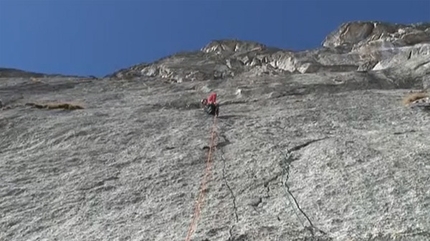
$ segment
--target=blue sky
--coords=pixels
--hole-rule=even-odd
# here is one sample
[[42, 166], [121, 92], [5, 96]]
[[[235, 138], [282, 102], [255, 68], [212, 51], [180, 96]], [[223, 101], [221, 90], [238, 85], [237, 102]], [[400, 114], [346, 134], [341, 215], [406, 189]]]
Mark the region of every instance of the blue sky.
[[16, 68], [36, 72], [104, 76], [119, 69], [143, 62], [150, 62], [175, 52], [199, 49], [214, 39], [233, 38], [256, 41], [272, 46], [296, 50], [318, 47], [328, 33], [334, 30], [343, 22], [358, 20], [375, 20], [401, 23], [430, 22], [430, 0], [263, 0], [259, 1], [255, 0], [0, 0], [0, 67]]

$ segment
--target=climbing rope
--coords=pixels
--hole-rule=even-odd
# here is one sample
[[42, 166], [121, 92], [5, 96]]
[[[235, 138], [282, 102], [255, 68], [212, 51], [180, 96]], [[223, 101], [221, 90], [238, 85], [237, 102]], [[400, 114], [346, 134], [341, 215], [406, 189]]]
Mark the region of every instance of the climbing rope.
[[202, 206], [204, 202], [204, 198], [205, 196], [207, 183], [211, 173], [212, 159], [212, 155], [216, 147], [215, 144], [215, 136], [216, 130], [217, 118], [218, 117], [214, 116], [213, 123], [211, 130], [211, 134], [210, 143], [207, 159], [206, 163], [206, 167], [203, 179], [202, 179], [200, 191], [195, 205], [194, 214], [188, 230], [187, 235], [185, 240], [190, 241], [192, 235], [195, 231], [197, 226], [197, 222], [200, 217]]

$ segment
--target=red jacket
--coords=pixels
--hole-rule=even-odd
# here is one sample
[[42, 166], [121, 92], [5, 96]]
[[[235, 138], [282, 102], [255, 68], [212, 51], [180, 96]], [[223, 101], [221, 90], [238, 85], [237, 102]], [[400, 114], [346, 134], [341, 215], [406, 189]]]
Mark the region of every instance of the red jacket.
[[216, 103], [217, 94], [216, 93], [212, 93], [207, 99], [207, 104], [216, 104]]

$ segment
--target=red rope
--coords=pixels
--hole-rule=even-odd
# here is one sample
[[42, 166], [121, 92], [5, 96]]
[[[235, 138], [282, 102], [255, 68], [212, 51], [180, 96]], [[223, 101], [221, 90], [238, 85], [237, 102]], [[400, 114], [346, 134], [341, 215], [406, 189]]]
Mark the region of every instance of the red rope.
[[211, 134], [210, 145], [207, 159], [206, 164], [205, 174], [202, 180], [201, 187], [198, 197], [198, 199], [195, 206], [193, 218], [189, 227], [187, 234], [186, 241], [190, 241], [192, 235], [195, 231], [197, 226], [197, 222], [200, 217], [202, 206], [204, 202], [205, 192], [207, 191], [206, 188], [208, 180], [210, 175], [212, 160], [212, 155], [215, 147], [214, 143], [215, 141], [216, 121], [217, 119], [215, 115], [214, 117], [213, 124], [211, 130]]

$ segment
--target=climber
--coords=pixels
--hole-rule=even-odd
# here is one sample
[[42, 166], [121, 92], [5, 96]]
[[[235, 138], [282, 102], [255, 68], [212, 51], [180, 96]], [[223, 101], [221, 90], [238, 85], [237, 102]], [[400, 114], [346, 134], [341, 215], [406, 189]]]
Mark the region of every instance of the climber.
[[216, 115], [218, 118], [219, 112], [219, 105], [216, 101], [217, 95], [216, 93], [212, 93], [209, 97], [201, 100], [201, 104], [202, 104], [205, 111], [207, 113], [211, 115]]

